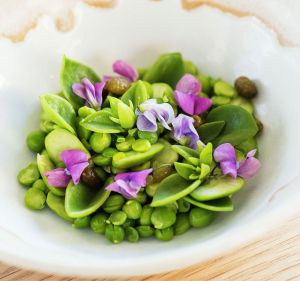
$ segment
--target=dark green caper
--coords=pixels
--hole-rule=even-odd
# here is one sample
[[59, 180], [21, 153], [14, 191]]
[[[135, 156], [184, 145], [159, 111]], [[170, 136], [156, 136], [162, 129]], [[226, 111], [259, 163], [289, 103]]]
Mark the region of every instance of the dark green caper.
[[144, 205], [146, 206], [143, 206], [142, 212], [139, 220], [141, 226], [142, 225], [151, 225], [151, 219], [152, 213], [154, 208], [149, 205]]
[[136, 228], [140, 236], [146, 238], [146, 237], [150, 237], [154, 235], [154, 229], [150, 226], [137, 226]]
[[90, 226], [92, 230], [96, 233], [100, 233], [101, 234], [105, 233], [105, 229], [107, 224], [106, 223], [108, 216], [108, 215], [104, 213], [100, 213], [93, 216], [90, 222]]
[[257, 88], [254, 82], [248, 78], [244, 76], [240, 76], [242, 77], [238, 77], [235, 81], [235, 87], [239, 95], [246, 98], [250, 99], [255, 97], [256, 95], [257, 97], [258, 92]]
[[125, 232], [126, 240], [128, 240], [130, 242], [137, 242], [139, 239], [139, 234], [137, 230], [133, 227], [129, 227], [131, 226], [125, 228]]
[[191, 210], [189, 214], [189, 221], [192, 227], [204, 227], [208, 225], [214, 220], [215, 216], [215, 212], [214, 212], [204, 209], [196, 207]]
[[118, 194], [114, 194], [110, 196], [109, 197], [105, 202], [103, 205], [103, 210], [108, 213], [111, 213], [115, 211], [120, 210], [125, 202], [125, 198]]
[[173, 226], [175, 234], [176, 235], [180, 235], [186, 232], [191, 226], [189, 220], [189, 214], [187, 213], [179, 213], [177, 216], [177, 218], [175, 224]]
[[164, 241], [168, 241], [172, 240], [174, 236], [174, 232], [173, 227], [167, 227], [169, 228], [159, 229], [155, 229], [155, 235], [158, 240]]
[[111, 241], [112, 243], [117, 244], [118, 244], [124, 240], [125, 236], [125, 232], [123, 228], [123, 227], [116, 225], [108, 224], [106, 227], [105, 231], [105, 235], [107, 239]]
[[160, 229], [166, 228], [171, 226], [175, 223], [176, 219], [176, 214], [173, 209], [166, 206], [162, 206], [164, 207], [158, 207], [154, 208], [153, 212], [151, 216], [151, 221], [155, 228]]
[[130, 82], [125, 78], [121, 77], [113, 77], [107, 81], [105, 87], [106, 90], [116, 95], [123, 95], [127, 90], [130, 86]]
[[75, 228], [86, 228], [90, 226], [91, 218], [90, 216], [86, 216], [81, 218], [76, 218], [73, 223], [72, 226]]
[[109, 222], [115, 225], [123, 225], [125, 222], [127, 218], [127, 216], [125, 212], [119, 210], [117, 211], [112, 212], [108, 220], [108, 222]]
[[142, 208], [141, 203], [136, 200], [130, 200], [126, 202], [122, 208], [122, 210], [126, 213], [128, 218], [132, 219], [136, 219], [140, 218], [142, 212]]

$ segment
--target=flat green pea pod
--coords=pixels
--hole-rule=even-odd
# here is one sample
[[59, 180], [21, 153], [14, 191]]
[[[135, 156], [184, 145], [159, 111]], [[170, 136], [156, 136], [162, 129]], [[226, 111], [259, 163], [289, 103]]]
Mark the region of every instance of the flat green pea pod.
[[183, 178], [179, 175], [177, 174], [173, 174], [163, 180], [159, 185], [154, 195], [151, 205], [153, 207], [163, 206], [172, 203], [189, 194], [195, 190], [200, 184], [201, 182], [200, 180], [190, 181]]
[[32, 186], [32, 188], [38, 189], [44, 192], [44, 193], [48, 193], [48, 188], [45, 183], [42, 179], [38, 179], [37, 182], [36, 180]]
[[67, 130], [74, 134], [77, 132], [75, 131], [76, 125], [76, 114], [74, 109], [72, 105], [66, 100], [65, 99], [55, 95], [49, 95], [51, 94], [47, 95], [44, 95], [40, 97], [42, 107], [44, 111], [47, 115], [49, 120], [58, 125], [59, 127]]
[[117, 211], [112, 212], [107, 222], [110, 223], [112, 223], [114, 225], [122, 225], [126, 222], [127, 218], [127, 216], [125, 212], [117, 210]]
[[154, 169], [159, 167], [165, 164], [169, 164], [172, 165], [177, 161], [179, 157], [177, 152], [174, 150], [173, 149], [171, 145], [168, 141], [161, 139], [159, 139], [158, 143], [162, 144], [164, 146], [163, 150], [159, 153], [155, 155], [152, 160], [152, 166]]
[[231, 102], [231, 98], [230, 97], [222, 96], [213, 96], [211, 99], [214, 106], [219, 106], [229, 104]]
[[190, 203], [185, 200], [184, 201], [184, 197], [183, 199], [179, 199], [177, 202], [178, 206], [178, 212], [181, 213], [187, 213], [190, 209]]
[[171, 226], [175, 223], [176, 219], [176, 213], [171, 208], [164, 206], [165, 207], [160, 207], [154, 208], [154, 209], [151, 216], [151, 222], [154, 226], [157, 229], [161, 229], [166, 228]]
[[44, 149], [45, 133], [41, 131], [33, 131], [27, 135], [26, 142], [28, 148], [33, 152], [39, 153], [40, 152]]
[[212, 78], [210, 76], [206, 76], [202, 74], [198, 74], [197, 79], [198, 77], [198, 79], [201, 83], [202, 87], [202, 91], [207, 94], [209, 95], [210, 94], [212, 89], [211, 82]]
[[117, 244], [118, 244], [124, 240], [125, 236], [125, 232], [122, 226], [115, 225], [110, 224], [106, 226], [105, 233], [106, 238], [112, 242], [112, 243]]
[[111, 135], [107, 133], [93, 133], [91, 137], [89, 142], [91, 146], [91, 147], [96, 153], [100, 153], [104, 151], [104, 149], [108, 148], [110, 146], [111, 142]]
[[206, 181], [192, 192], [191, 191], [190, 196], [194, 199], [198, 201], [205, 201], [217, 199], [229, 196], [235, 193], [241, 189], [244, 185], [245, 183], [243, 179], [239, 177], [235, 179], [230, 177], [231, 176], [222, 176], [218, 177], [214, 177]]
[[49, 192], [47, 196], [47, 198], [46, 202], [49, 208], [60, 217], [64, 219], [65, 220], [72, 222], [74, 221], [74, 219], [68, 216], [65, 210], [65, 206], [64, 197], [58, 196], [57, 196], [51, 192]]
[[186, 201], [193, 205], [194, 205], [203, 209], [204, 209], [216, 212], [230, 212], [234, 210], [234, 207], [231, 199], [229, 198], [231, 197], [226, 197], [218, 199], [206, 201], [202, 201], [202, 202], [195, 200], [192, 198], [188, 196], [187, 196], [183, 199]]
[[137, 195], [136, 199], [139, 203], [144, 204], [147, 202], [147, 194], [141, 191], [140, 191]]
[[26, 167], [21, 170], [20, 171], [17, 176], [17, 179], [20, 184], [26, 186], [31, 186], [34, 182], [40, 178], [40, 174], [37, 165], [37, 163], [33, 162]]
[[139, 234], [137, 230], [133, 227], [129, 227], [131, 226], [125, 228], [125, 232], [126, 240], [133, 243], [138, 241], [139, 239]]
[[[176, 152], [186, 160], [190, 162], [191, 159], [194, 158], [199, 158], [199, 155], [197, 151], [188, 147], [180, 145], [172, 145], [172, 149]], [[193, 164], [192, 162], [191, 164]]]
[[190, 180], [191, 175], [195, 174], [196, 172], [196, 167], [195, 167], [192, 165], [187, 163], [175, 162], [174, 165], [177, 172], [180, 176], [187, 180]]
[[132, 144], [134, 143], [135, 139], [134, 137], [130, 136], [129, 136], [125, 138], [125, 141], [117, 143], [116, 142], [116, 147], [119, 151], [124, 152], [130, 151], [132, 148]]
[[176, 88], [175, 87], [180, 78], [184, 75], [185, 71], [184, 63], [182, 57], [180, 53], [169, 53], [160, 55], [153, 65], [148, 68], [143, 77], [143, 80], [147, 81], [150, 83], [163, 82], [169, 84], [172, 88]]
[[153, 94], [153, 98], [154, 98], [162, 102], [169, 103], [173, 108], [175, 112], [175, 116], [177, 112], [177, 103], [174, 97], [173, 90], [168, 84], [164, 83], [154, 83], [152, 84]]
[[26, 206], [30, 209], [35, 210], [40, 210], [44, 208], [45, 207], [46, 197], [46, 196], [42, 190], [34, 188], [29, 188], [31, 189], [28, 189], [25, 195], [24, 201]]
[[232, 98], [238, 95], [234, 87], [227, 83], [221, 80], [219, 81], [217, 81], [214, 85], [214, 93], [219, 96], [223, 96], [227, 97]]
[[153, 236], [155, 232], [153, 228], [150, 226], [137, 226], [136, 228], [139, 234], [139, 236], [145, 238]]
[[205, 123], [196, 129], [198, 133], [200, 137], [201, 135], [201, 140], [205, 143], [207, 143], [215, 139], [222, 131], [225, 125], [225, 122], [223, 121], [217, 121], [213, 122]]
[[150, 149], [148, 151], [144, 152], [136, 152], [132, 151], [126, 152], [122, 152], [116, 153], [113, 157], [112, 162], [112, 166], [116, 167], [117, 168], [123, 168], [121, 169], [133, 167], [143, 163], [151, 159], [157, 154], [161, 151], [162, 151], [164, 147], [163, 144], [157, 143], [153, 145], [152, 145]]
[[46, 172], [54, 169], [55, 167], [49, 158], [48, 155], [44, 154], [38, 154], [37, 157], [37, 162], [38, 168], [44, 182], [49, 190], [54, 194], [58, 196], [64, 196], [65, 194], [65, 190], [63, 189], [57, 188], [52, 186], [48, 183], [48, 179], [45, 175]]
[[125, 202], [125, 201], [124, 197], [118, 194], [114, 194], [110, 196], [109, 197], [105, 202], [102, 207], [104, 211], [108, 213], [112, 213], [113, 212], [121, 209]]
[[196, 228], [199, 228], [207, 226], [212, 223], [212, 222], [215, 218], [215, 213], [211, 211], [200, 208], [192, 208], [189, 214], [189, 219], [190, 225]]
[[178, 213], [177, 216], [175, 224], [173, 226], [175, 235], [180, 235], [186, 232], [191, 226], [189, 220], [189, 213]]
[[62, 63], [62, 67], [60, 75], [60, 80], [61, 88], [65, 97], [72, 105], [76, 109], [84, 104], [84, 100], [73, 93], [72, 88], [73, 83], [80, 83], [83, 78], [87, 78], [93, 83], [100, 82], [99, 76], [89, 67], [76, 61], [70, 59], [65, 56], [64, 55]]
[[174, 235], [174, 231], [173, 227], [167, 227], [169, 228], [159, 229], [155, 229], [155, 235], [158, 240], [163, 241], [169, 241], [173, 239]]
[[151, 225], [151, 218], [154, 208], [153, 209], [150, 205], [147, 205], [143, 206], [143, 207], [139, 221], [140, 223], [140, 225]]
[[198, 70], [195, 64], [191, 61], [186, 60], [185, 59], [184, 64], [185, 73], [187, 73], [191, 74], [195, 76], [198, 74]]
[[142, 212], [142, 208], [141, 203], [136, 200], [129, 200], [123, 205], [122, 209], [126, 214], [129, 219], [136, 219], [140, 218]]
[[132, 144], [132, 150], [138, 152], [146, 152], [151, 149], [151, 144], [148, 140], [144, 139], [137, 139], [139, 140], [135, 140]]
[[73, 223], [72, 226], [75, 228], [79, 229], [86, 228], [90, 226], [91, 217], [90, 216], [86, 216], [81, 218], [76, 218]]
[[107, 225], [106, 222], [108, 218], [108, 215], [104, 213], [98, 213], [100, 214], [96, 214], [92, 217], [90, 222], [90, 226], [93, 232], [101, 234], [103, 234], [105, 233], [106, 225]]
[[90, 154], [83, 145], [77, 137], [68, 131], [64, 129], [56, 129], [49, 133], [45, 139], [45, 146], [49, 156], [51, 160], [55, 162], [57, 164], [61, 163], [60, 154], [65, 150], [81, 150], [85, 152], [89, 157], [91, 155]]
[[85, 118], [81, 117], [77, 117], [76, 121], [77, 119], [76, 125], [78, 137], [82, 140], [83, 139], [87, 141], [90, 137], [92, 132], [88, 130], [82, 126], [81, 127], [80, 122]]
[[152, 144], [155, 144], [158, 140], [158, 136], [156, 132], [139, 131], [138, 132], [138, 136], [140, 139], [144, 139], [149, 141], [151, 145]]

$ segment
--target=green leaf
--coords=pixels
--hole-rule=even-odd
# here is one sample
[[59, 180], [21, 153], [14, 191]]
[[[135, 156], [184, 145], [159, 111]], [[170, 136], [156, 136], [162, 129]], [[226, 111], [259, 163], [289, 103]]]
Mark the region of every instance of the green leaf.
[[56, 168], [47, 155], [43, 155], [37, 154], [37, 163], [40, 174], [41, 175], [44, 182], [50, 191], [54, 194], [58, 196], [64, 196], [65, 192], [65, 190], [60, 188], [56, 188], [50, 185], [49, 185], [47, 177], [45, 175], [46, 172], [52, 170]]
[[253, 137], [254, 138], [250, 138], [236, 146], [236, 149], [240, 150], [242, 153], [246, 155], [248, 152], [254, 149], [257, 149], [258, 148], [256, 139]]
[[197, 130], [198, 133], [201, 139], [204, 143], [207, 143], [215, 139], [221, 132], [225, 125], [225, 121], [216, 121], [214, 122], [206, 123], [200, 126]]
[[185, 74], [185, 70], [184, 63], [182, 57], [180, 53], [167, 53], [169, 54], [164, 54], [160, 56], [152, 66], [150, 66], [143, 76], [143, 80], [147, 81], [151, 83], [163, 82], [169, 84], [173, 89], [181, 77]]
[[202, 163], [201, 166], [201, 170], [199, 178], [201, 181], [205, 179], [204, 178], [208, 176], [211, 170], [209, 165]]
[[89, 67], [76, 61], [70, 59], [65, 56], [64, 55], [62, 63], [62, 67], [60, 75], [60, 81], [62, 90], [66, 98], [72, 105], [76, 109], [77, 109], [84, 104], [84, 100], [73, 93], [72, 88], [73, 83], [80, 83], [83, 78], [87, 78], [93, 83], [100, 82], [99, 76]]
[[177, 172], [180, 176], [187, 180], [190, 180], [190, 175], [195, 173], [196, 170], [195, 167], [189, 164], [185, 163], [175, 162], [174, 165]]
[[189, 194], [199, 186], [201, 182], [200, 180], [197, 180], [193, 182], [190, 181], [185, 179], [178, 174], [173, 174], [164, 179], [159, 185], [154, 195], [153, 200], [151, 204], [152, 207], [156, 207], [166, 205], [176, 201], [184, 197]]
[[61, 163], [60, 155], [64, 150], [68, 150], [72, 149], [77, 150], [81, 150], [88, 154], [89, 157], [91, 155], [90, 154], [86, 149], [84, 146], [77, 137], [68, 131], [64, 129], [59, 128], [54, 130], [47, 135], [45, 139], [45, 146], [51, 160], [55, 162], [57, 164]]
[[255, 120], [252, 115], [240, 106], [232, 105], [224, 105], [218, 107], [214, 109], [208, 114], [207, 119], [208, 122], [221, 121], [225, 121], [225, 126], [223, 130], [219, 136], [212, 141], [215, 146], [225, 143], [230, 143], [234, 145], [237, 145], [254, 136], [257, 134], [258, 130]]
[[211, 143], [208, 143], [203, 149], [200, 154], [200, 163], [203, 164], [211, 165], [213, 160], [212, 154], [213, 148]]
[[212, 200], [204, 202], [200, 202], [195, 200], [189, 196], [187, 196], [183, 198], [183, 199], [191, 204], [204, 209], [217, 212], [229, 212], [234, 210], [234, 207], [232, 201], [229, 197], [219, 198], [221, 199]]
[[200, 201], [205, 201], [217, 199], [221, 198], [226, 197], [235, 193], [241, 189], [244, 185], [244, 181], [242, 178], [238, 177], [236, 179], [232, 178], [229, 176], [223, 176], [216, 178], [212, 178], [206, 181], [191, 193], [190, 196], [194, 199]]
[[44, 95], [40, 97], [41, 103], [41, 105], [44, 111], [47, 115], [48, 120], [56, 124], [60, 127], [66, 129], [71, 132], [71, 133], [76, 134], [75, 130], [76, 122], [76, 114], [74, 109], [70, 103], [66, 100], [56, 95]]
[[108, 111], [104, 110], [100, 110], [88, 116], [83, 120], [82, 120], [80, 124], [85, 128], [91, 131], [102, 133], [117, 133], [122, 132], [124, 131], [122, 127], [118, 124], [111, 120], [112, 114]]
[[93, 213], [103, 205], [106, 200], [109, 196], [110, 192], [103, 187], [99, 188], [94, 188], [90, 186], [80, 183], [76, 185], [71, 181], [66, 189], [65, 206], [66, 213], [73, 218], [79, 218], [84, 217]]
[[68, 221], [73, 222], [74, 220], [74, 219], [68, 216], [65, 210], [65, 198], [56, 195], [50, 191], [47, 196], [47, 198], [46, 202], [49, 208], [60, 217]]

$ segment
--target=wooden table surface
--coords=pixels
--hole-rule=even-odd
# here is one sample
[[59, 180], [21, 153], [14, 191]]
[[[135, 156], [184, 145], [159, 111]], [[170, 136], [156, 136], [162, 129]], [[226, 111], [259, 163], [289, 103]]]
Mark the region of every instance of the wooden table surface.
[[274, 280], [282, 281], [291, 280], [300, 280], [300, 215], [291, 219], [274, 230], [270, 230], [267, 234], [251, 244], [217, 259], [204, 263], [195, 265], [185, 269], [162, 274], [142, 277], [120, 278], [116, 278], [112, 279], [108, 278], [90, 279], [71, 277], [62, 277], [19, 269], [13, 266], [5, 265], [0, 263], [0, 281], [46, 281], [86, 281], [90, 280], [99, 281], [130, 281], [149, 281], [160, 280], [164, 281], [169, 280], [218, 280], [222, 281], [227, 280], [249, 281]]

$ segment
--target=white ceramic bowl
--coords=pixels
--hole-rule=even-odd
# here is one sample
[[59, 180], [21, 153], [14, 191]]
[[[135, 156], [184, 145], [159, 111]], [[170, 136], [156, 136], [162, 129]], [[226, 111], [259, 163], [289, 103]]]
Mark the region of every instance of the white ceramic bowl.
[[[76, 11], [78, 22], [72, 31], [64, 34], [57, 32], [49, 19], [42, 19], [36, 30], [32, 31], [23, 43], [13, 44], [5, 40], [0, 40], [0, 95], [1, 99], [0, 120], [0, 260], [33, 269], [55, 273], [88, 276], [119, 276], [156, 273], [186, 266], [215, 257], [244, 244], [288, 217], [299, 209], [299, 146], [300, 140], [299, 127], [300, 49], [279, 46], [275, 35], [254, 18], [239, 18], [208, 8], [196, 9], [190, 12], [183, 10], [178, 3], [130, 0], [110, 10], [97, 10], [80, 4]], [[123, 243], [117, 246], [109, 243], [101, 237], [88, 231], [78, 231], [49, 211], [33, 212], [24, 207], [23, 200], [25, 189], [18, 185], [15, 178], [19, 169], [32, 159], [33, 155], [26, 150], [24, 140], [28, 131], [38, 127], [39, 95], [46, 92], [53, 93], [59, 91], [59, 71], [63, 54], [91, 65], [101, 74], [110, 73], [112, 61], [120, 57], [137, 66], [148, 66], [161, 52], [181, 51], [185, 57], [194, 60], [202, 72], [221, 77], [230, 82], [240, 75], [247, 75], [256, 81], [260, 92], [256, 102], [258, 116], [263, 121], [265, 129], [260, 139], [260, 156], [263, 166], [259, 175], [234, 197], [236, 209], [233, 213], [223, 214], [208, 228], [193, 230], [167, 243], [149, 239], [135, 244]]]

